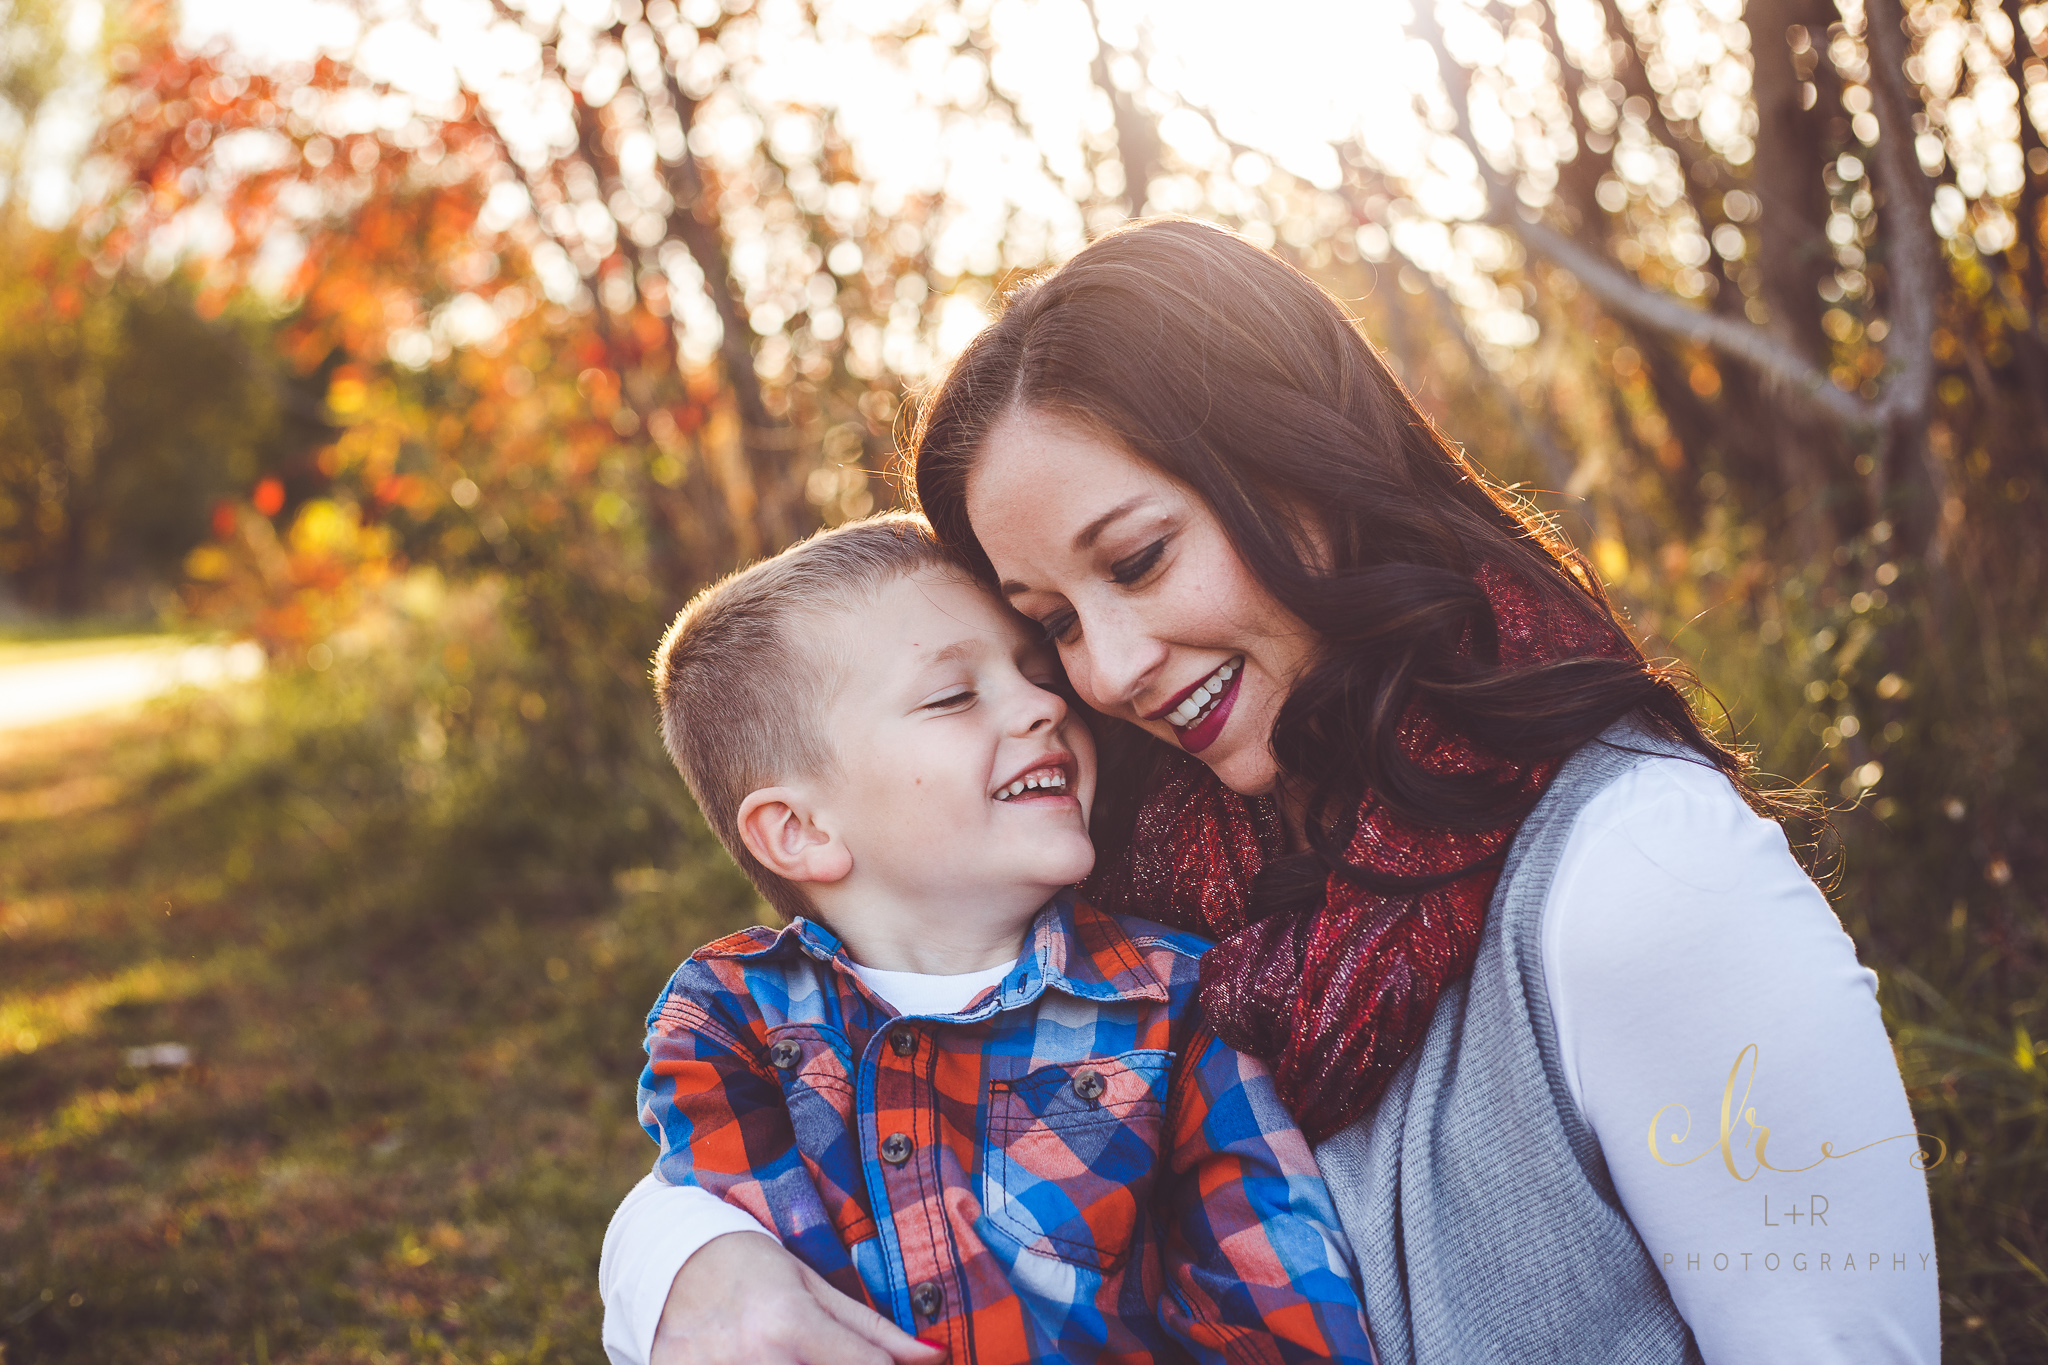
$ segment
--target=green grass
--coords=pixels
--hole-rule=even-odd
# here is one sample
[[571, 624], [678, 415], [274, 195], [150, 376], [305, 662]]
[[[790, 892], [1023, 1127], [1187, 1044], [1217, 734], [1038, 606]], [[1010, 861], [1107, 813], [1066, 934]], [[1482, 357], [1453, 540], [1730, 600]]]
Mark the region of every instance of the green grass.
[[[602, 885], [524, 876], [512, 861], [448, 876], [431, 865], [461, 838], [425, 817], [421, 784], [380, 783], [322, 755], [372, 720], [358, 713], [329, 728], [282, 683], [234, 698], [189, 701], [116, 728], [82, 722], [0, 738], [0, 1147], [0, 1361], [600, 1361], [595, 1269], [603, 1226], [618, 1197], [650, 1166], [653, 1148], [633, 1118], [642, 1019], [667, 973], [696, 943], [754, 917], [752, 892], [699, 846], [680, 840], [699, 876], [638, 868]], [[130, 1067], [127, 1049], [166, 1042], [190, 1048], [191, 1066]]]
[[0, 645], [81, 642], [91, 645], [104, 641], [142, 642], [163, 640], [171, 633], [160, 618], [141, 614], [110, 615], [48, 616], [7, 611], [4, 601], [0, 603]]

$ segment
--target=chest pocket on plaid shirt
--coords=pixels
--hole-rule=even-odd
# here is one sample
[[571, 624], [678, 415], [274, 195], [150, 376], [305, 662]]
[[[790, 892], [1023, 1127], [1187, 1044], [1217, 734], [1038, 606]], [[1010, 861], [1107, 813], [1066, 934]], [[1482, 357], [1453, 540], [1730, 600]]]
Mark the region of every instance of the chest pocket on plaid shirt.
[[992, 1082], [983, 1176], [983, 1213], [991, 1225], [1029, 1251], [1105, 1271], [1118, 1265], [1133, 1245], [1137, 1217], [1148, 1204], [1161, 1141], [1167, 1085], [1175, 1054], [1162, 1050], [1145, 1050], [1040, 1068], [1017, 1080]]

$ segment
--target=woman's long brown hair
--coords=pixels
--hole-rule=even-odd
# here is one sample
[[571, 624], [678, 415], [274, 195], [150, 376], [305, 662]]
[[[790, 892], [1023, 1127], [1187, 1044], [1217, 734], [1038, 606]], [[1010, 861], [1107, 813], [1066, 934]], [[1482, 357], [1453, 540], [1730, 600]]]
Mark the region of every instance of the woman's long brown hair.
[[[1717, 741], [1687, 702], [1688, 673], [1648, 663], [1620, 624], [1591, 566], [1547, 525], [1489, 483], [1421, 412], [1332, 295], [1271, 254], [1216, 226], [1168, 218], [1131, 226], [1097, 240], [1056, 271], [1011, 293], [1000, 317], [965, 349], [921, 406], [911, 447], [916, 496], [941, 539], [994, 579], [965, 512], [967, 485], [991, 428], [1012, 409], [1036, 409], [1078, 421], [1199, 493], [1267, 592], [1319, 633], [1318, 657], [1279, 711], [1271, 742], [1281, 770], [1308, 795], [1308, 840], [1329, 867], [1348, 870], [1340, 854], [1367, 789], [1413, 820], [1444, 828], [1488, 828], [1522, 816], [1535, 799], [1468, 777], [1428, 773], [1404, 755], [1395, 733], [1412, 697], [1428, 693], [1448, 720], [1484, 746], [1523, 763], [1563, 757], [1630, 715], [1726, 774], [1758, 810], [1779, 817], [1806, 813], [1796, 795], [1759, 789], [1746, 757]], [[1510, 570], [1536, 589], [1551, 610], [1580, 614], [1613, 630], [1620, 652], [1514, 669], [1499, 664], [1489, 599], [1473, 578], [1482, 563]], [[1105, 866], [1122, 845], [1154, 764], [1168, 750], [1130, 726], [1108, 726], [1096, 825]]]

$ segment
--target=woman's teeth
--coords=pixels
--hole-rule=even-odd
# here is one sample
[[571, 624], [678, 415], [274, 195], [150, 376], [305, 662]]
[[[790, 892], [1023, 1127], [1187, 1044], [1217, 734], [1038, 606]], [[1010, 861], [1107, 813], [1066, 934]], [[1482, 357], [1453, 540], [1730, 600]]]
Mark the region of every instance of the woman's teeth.
[[1033, 773], [1015, 781], [996, 793], [996, 800], [1009, 800], [1028, 790], [1055, 790], [1064, 793], [1067, 783], [1065, 774], [1057, 770], [1048, 770], [1041, 772]]
[[1206, 716], [1222, 693], [1226, 685], [1242, 665], [1243, 657], [1239, 655], [1222, 665], [1165, 718], [1177, 728], [1186, 729]]

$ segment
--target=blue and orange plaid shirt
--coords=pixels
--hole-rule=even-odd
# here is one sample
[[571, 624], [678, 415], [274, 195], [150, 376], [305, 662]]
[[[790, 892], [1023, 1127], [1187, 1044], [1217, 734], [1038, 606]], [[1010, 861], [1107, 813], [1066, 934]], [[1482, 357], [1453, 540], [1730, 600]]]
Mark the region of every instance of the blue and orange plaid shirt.
[[1196, 996], [1201, 939], [1140, 920], [1111, 916], [1060, 896], [1036, 916], [1025, 952], [1007, 976], [956, 1014], [901, 1016], [856, 977], [838, 939], [810, 920], [746, 930], [700, 949], [678, 970], [651, 1015], [639, 1100], [642, 1124], [661, 1147], [655, 1170], [670, 1184], [698, 1186], [751, 1213], [828, 1282], [919, 1336], [948, 1345], [953, 1365], [1042, 1361], [1099, 1362], [1372, 1360], [1346, 1241], [1312, 1155], [1262, 1064], [1223, 1045], [1201, 1021]]

